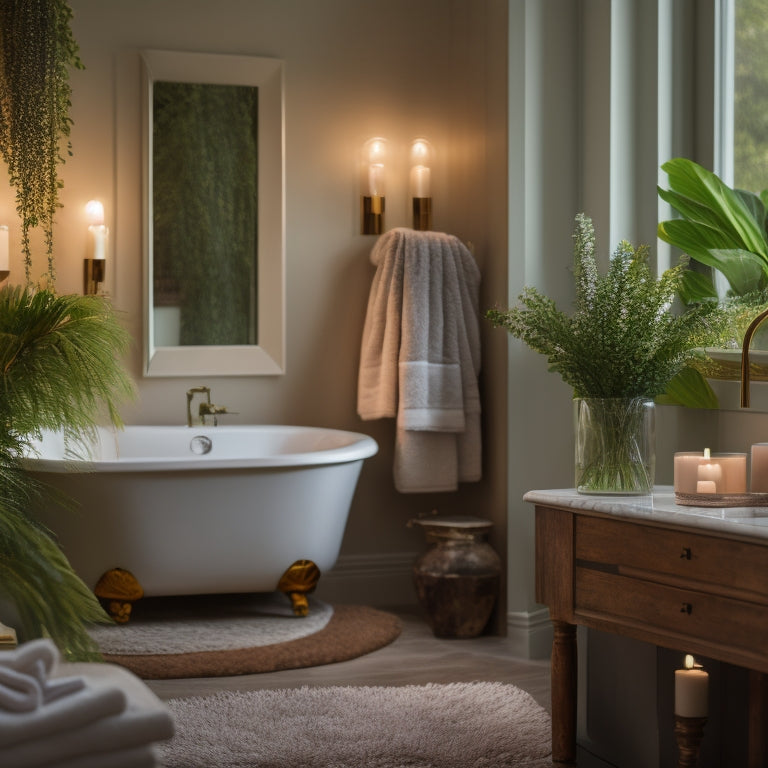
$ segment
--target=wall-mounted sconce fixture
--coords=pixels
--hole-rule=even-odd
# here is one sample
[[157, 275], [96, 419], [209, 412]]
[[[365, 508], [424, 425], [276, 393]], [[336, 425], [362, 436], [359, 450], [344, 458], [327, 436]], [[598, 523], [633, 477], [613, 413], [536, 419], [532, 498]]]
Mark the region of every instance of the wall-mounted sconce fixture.
[[9, 264], [9, 230], [7, 225], [0, 225], [0, 282], [1, 282], [7, 279], [10, 273]]
[[382, 234], [384, 223], [385, 197], [385, 175], [386, 141], [381, 138], [371, 138], [363, 147], [361, 162], [361, 234]]
[[418, 230], [430, 230], [432, 226], [431, 170], [432, 158], [432, 149], [430, 143], [424, 139], [417, 139], [412, 142], [410, 157], [411, 164], [409, 190], [412, 201], [413, 229]]
[[86, 257], [84, 261], [84, 295], [96, 295], [99, 291], [99, 284], [105, 281], [105, 267], [108, 243], [108, 230], [104, 223], [104, 211], [103, 204], [96, 200], [91, 200], [86, 205], [86, 216], [89, 223], [87, 235]]

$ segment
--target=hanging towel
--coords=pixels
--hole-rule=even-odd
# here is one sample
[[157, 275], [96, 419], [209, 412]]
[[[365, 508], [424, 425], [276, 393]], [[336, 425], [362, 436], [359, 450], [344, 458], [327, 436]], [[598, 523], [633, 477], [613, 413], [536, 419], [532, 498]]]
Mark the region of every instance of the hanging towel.
[[481, 474], [480, 402], [477, 381], [480, 365], [479, 310], [479, 271], [473, 257], [458, 238], [442, 233], [396, 228], [381, 236], [371, 252], [371, 262], [376, 266], [363, 330], [358, 388], [358, 413], [363, 420], [396, 417], [394, 472], [395, 487], [401, 492], [456, 491], [459, 482], [479, 481]]

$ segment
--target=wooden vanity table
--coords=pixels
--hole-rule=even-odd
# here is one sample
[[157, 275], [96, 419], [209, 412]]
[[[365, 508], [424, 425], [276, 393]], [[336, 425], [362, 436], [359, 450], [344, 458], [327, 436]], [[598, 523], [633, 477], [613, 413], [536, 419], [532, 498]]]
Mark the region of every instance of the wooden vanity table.
[[576, 696], [577, 692], [576, 625], [627, 636], [656, 645], [726, 662], [750, 669], [749, 734], [749, 768], [768, 766], [768, 517], [768, 508], [707, 508], [678, 506], [671, 487], [659, 486], [649, 496], [587, 496], [568, 490], [529, 491], [523, 498], [536, 506], [536, 599], [549, 607], [554, 630], [552, 657], [552, 744], [554, 765], [576, 765]]

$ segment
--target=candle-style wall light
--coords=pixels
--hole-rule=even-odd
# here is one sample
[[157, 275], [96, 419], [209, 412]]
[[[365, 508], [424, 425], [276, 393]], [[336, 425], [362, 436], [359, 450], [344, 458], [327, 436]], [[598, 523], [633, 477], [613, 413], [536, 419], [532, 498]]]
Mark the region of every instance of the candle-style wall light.
[[7, 279], [10, 273], [9, 264], [9, 230], [7, 225], [0, 225], [0, 282], [1, 282]]
[[431, 168], [432, 162], [432, 147], [426, 139], [420, 138], [412, 141], [410, 157], [411, 165], [409, 183], [409, 188], [412, 205], [413, 229], [418, 230], [430, 230], [432, 226]]
[[364, 143], [361, 160], [361, 234], [382, 234], [384, 223], [385, 197], [385, 176], [386, 140], [382, 138], [373, 138]]
[[84, 260], [84, 295], [96, 295], [99, 291], [99, 284], [104, 282], [105, 276], [105, 268], [108, 245], [108, 230], [104, 222], [104, 206], [99, 200], [91, 200], [86, 204], [85, 209], [88, 222], [86, 256]]

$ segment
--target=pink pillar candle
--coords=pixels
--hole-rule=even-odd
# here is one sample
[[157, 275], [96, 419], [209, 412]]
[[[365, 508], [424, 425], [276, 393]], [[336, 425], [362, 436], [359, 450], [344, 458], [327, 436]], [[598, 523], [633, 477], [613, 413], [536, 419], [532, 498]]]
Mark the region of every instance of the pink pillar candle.
[[[731, 494], [746, 493], [747, 487], [746, 477], [747, 455], [743, 453], [725, 453], [711, 454], [706, 450], [702, 452], [679, 452], [674, 454], [674, 492], [687, 494], [702, 493]], [[766, 485], [768, 485], [768, 444], [766, 444], [765, 464], [766, 468]]]
[[763, 493], [768, 492], [768, 443], [757, 443], [752, 446], [751, 451], [751, 475], [750, 488], [753, 493]]

